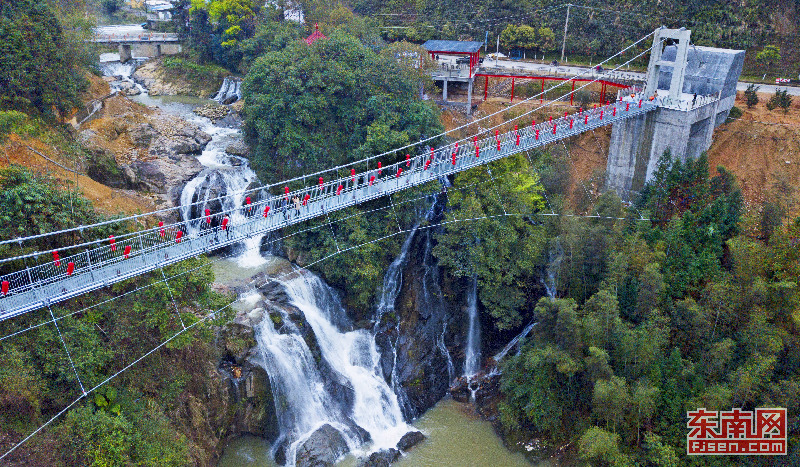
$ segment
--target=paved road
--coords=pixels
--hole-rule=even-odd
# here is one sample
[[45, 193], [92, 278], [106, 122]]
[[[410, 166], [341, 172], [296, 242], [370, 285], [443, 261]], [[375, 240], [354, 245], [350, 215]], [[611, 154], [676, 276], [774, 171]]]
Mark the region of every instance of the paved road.
[[136, 35], [148, 32], [139, 24], [126, 24], [122, 25], [114, 25], [100, 26], [96, 28], [96, 35]]
[[[560, 74], [578, 75], [582, 73], [584, 77], [590, 76], [595, 77], [602, 76], [594, 72], [594, 68], [574, 66], [561, 66], [555, 67], [544, 64], [501, 59], [496, 60], [485, 58], [482, 67], [494, 67], [495, 65], [501, 68], [538, 73], [552, 74], [556, 71]], [[760, 86], [759, 92], [772, 94], [777, 89], [784, 89], [788, 90], [788, 94], [794, 96], [800, 96], [800, 87], [790, 86], [780, 86], [765, 84]], [[645, 73], [621, 69], [616, 72], [634, 80], [636, 79], [645, 80]], [[745, 91], [750, 83], [741, 81], [737, 83], [737, 91]], [[454, 62], [454, 58], [450, 60], [445, 59], [440, 62], [450, 61]], [[615, 67], [606, 67], [607, 70]]]

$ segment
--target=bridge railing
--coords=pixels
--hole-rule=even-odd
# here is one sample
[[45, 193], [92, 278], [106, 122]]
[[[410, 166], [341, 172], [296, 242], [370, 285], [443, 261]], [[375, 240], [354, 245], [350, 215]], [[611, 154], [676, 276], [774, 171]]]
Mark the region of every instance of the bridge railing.
[[172, 42], [180, 40], [178, 34], [170, 33], [140, 33], [136, 34], [96, 34], [93, 40], [95, 42]]
[[[252, 204], [214, 214], [216, 219], [210, 227], [204, 215], [176, 223], [121, 236], [111, 246], [111, 239], [104, 240], [102, 245], [0, 277], [0, 281], [8, 282], [8, 290], [0, 299], [0, 320], [55, 302], [194, 256], [235, 243], [255, 234], [261, 234], [428, 182], [529, 149], [537, 147], [653, 109], [655, 104], [641, 99], [641, 95], [625, 96], [621, 101], [552, 120], [524, 126], [511, 131], [456, 142], [412, 155], [386, 166], [372, 166], [363, 171], [334, 178], [313, 186], [307, 186], [278, 195], [270, 194]], [[230, 222], [224, 230], [218, 220], [229, 215]]]

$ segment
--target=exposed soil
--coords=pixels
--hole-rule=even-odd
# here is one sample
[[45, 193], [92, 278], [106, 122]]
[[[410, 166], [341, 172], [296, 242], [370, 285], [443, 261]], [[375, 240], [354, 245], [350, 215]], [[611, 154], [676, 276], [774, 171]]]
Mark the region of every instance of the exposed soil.
[[60, 167], [30, 150], [27, 146], [31, 147], [64, 166], [69, 167], [73, 164], [60, 155], [51, 147], [36, 139], [22, 139], [15, 135], [11, 135], [2, 148], [3, 157], [0, 157], [0, 168], [10, 164], [18, 164], [29, 168], [38, 173], [47, 173], [62, 183], [67, 189], [74, 189], [76, 182], [79, 190], [83, 195], [92, 202], [97, 210], [107, 215], [128, 214], [135, 214], [141, 212], [148, 212], [156, 209], [153, 199], [131, 190], [123, 190], [115, 189], [99, 183], [82, 174], [76, 174]]
[[[752, 109], [747, 109], [742, 92], [737, 97], [736, 105], [744, 111], [740, 119], [723, 125], [716, 129], [713, 142], [709, 152], [709, 167], [715, 173], [717, 165], [722, 165], [736, 176], [742, 189], [746, 201], [751, 204], [761, 204], [768, 196], [776, 177], [786, 177], [792, 186], [797, 186], [800, 181], [800, 99], [795, 98], [791, 109], [785, 114], [779, 109], [771, 111], [766, 108], [766, 103], [771, 95], [759, 94], [761, 102]], [[800, 190], [794, 194], [796, 199], [800, 199]]]

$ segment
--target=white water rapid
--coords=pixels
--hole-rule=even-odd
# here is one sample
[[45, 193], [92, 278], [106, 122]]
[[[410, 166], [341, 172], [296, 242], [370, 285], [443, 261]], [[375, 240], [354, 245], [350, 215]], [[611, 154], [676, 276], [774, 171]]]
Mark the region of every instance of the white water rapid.
[[287, 441], [286, 456], [289, 464], [293, 466], [297, 448], [318, 428], [327, 422], [344, 435], [351, 449], [357, 448], [357, 438], [352, 431], [339, 422], [346, 418], [338, 405], [327, 391], [310, 350], [296, 326], [284, 314], [282, 328], [280, 333], [275, 329], [271, 320], [267, 317], [261, 322], [256, 331], [257, 346], [262, 359], [261, 364], [270, 376], [270, 380], [274, 401], [280, 401], [282, 409], [277, 411], [281, 436], [274, 446], [281, 446], [283, 441]]
[[480, 323], [478, 318], [477, 295], [477, 277], [472, 282], [468, 299], [468, 311], [469, 325], [465, 352], [464, 375], [470, 378], [476, 375], [480, 368], [481, 359], [480, 348]]
[[352, 421], [368, 432], [372, 439], [372, 450], [394, 447], [400, 438], [411, 429], [404, 421], [396, 395], [381, 376], [379, 365], [379, 354], [372, 334], [365, 330], [349, 330], [351, 326], [339, 299], [332, 290], [316, 276], [306, 271], [299, 271], [292, 279], [282, 282], [292, 305], [300, 309], [313, 330], [323, 357], [333, 370], [346, 380], [353, 391], [353, 404], [350, 416]]

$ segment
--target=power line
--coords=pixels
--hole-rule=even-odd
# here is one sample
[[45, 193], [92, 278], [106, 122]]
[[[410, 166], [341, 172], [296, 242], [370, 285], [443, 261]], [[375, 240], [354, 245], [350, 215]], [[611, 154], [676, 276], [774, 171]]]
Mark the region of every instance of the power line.
[[[479, 122], [505, 112], [515, 107], [542, 95], [540, 93], [515, 103], [506, 108], [460, 126], [423, 139], [416, 142], [356, 161], [344, 164], [313, 173], [297, 177], [274, 184], [269, 184], [243, 191], [242, 194], [254, 193], [263, 190], [269, 192], [270, 188], [295, 182], [335, 172], [352, 167], [358, 164], [365, 163], [380, 157], [388, 156], [407, 149], [413, 148], [447, 135], [455, 131], [461, 130]], [[81, 231], [115, 223], [138, 219], [142, 217], [179, 210], [184, 207], [179, 206], [114, 220], [104, 221], [99, 223], [19, 238], [0, 241], [0, 245], [12, 243], [20, 243], [27, 240], [31, 240], [59, 234]], [[598, 64], [602, 66], [614, 58], [621, 55], [626, 51], [636, 46], [654, 34], [654, 30]], [[49, 253], [58, 250], [54, 249], [46, 251], [0, 260], [0, 263]], [[94, 245], [107, 240], [99, 239], [93, 241], [62, 248], [63, 249]], [[615, 71], [650, 51], [646, 50], [627, 62], [610, 71]], [[590, 70], [583, 70], [568, 79], [575, 79], [590, 73]], [[600, 79], [595, 78], [578, 89], [579, 90]], [[145, 230], [123, 235], [132, 236]], [[552, 104], [550, 103], [540, 106], [537, 110]], [[156, 227], [148, 230], [153, 232], [161, 227]], [[198, 204], [203, 202], [191, 203], [190, 207]], [[561, 98], [570, 94], [566, 93]], [[304, 188], [296, 192], [306, 190]], [[180, 225], [180, 222], [172, 225]], [[467, 138], [478, 135], [474, 134]]]

